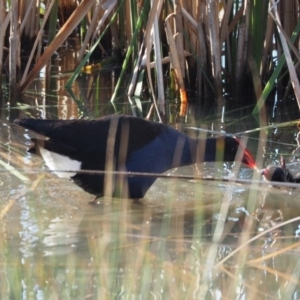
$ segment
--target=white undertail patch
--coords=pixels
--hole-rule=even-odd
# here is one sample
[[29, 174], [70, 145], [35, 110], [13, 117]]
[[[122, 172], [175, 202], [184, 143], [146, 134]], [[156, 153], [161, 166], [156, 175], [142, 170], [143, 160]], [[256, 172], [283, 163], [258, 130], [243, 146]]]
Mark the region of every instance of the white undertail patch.
[[[70, 179], [71, 177], [75, 176], [77, 171], [81, 170], [81, 166], [82, 162], [75, 160], [73, 160], [66, 156], [53, 152], [50, 151], [44, 148], [40, 147], [40, 151], [41, 155], [49, 169], [55, 173], [58, 177]], [[62, 172], [64, 171], [73, 171], [71, 172]]]

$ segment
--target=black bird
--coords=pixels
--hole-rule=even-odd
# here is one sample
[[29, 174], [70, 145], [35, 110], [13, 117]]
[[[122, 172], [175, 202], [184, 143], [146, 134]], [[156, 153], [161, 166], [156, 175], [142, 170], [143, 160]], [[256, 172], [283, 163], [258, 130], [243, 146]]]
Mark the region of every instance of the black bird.
[[[236, 138], [230, 137], [209, 138], [204, 140], [196, 140], [166, 125], [129, 116], [121, 115], [112, 115], [93, 120], [52, 120], [18, 119], [13, 122], [39, 134], [43, 137], [32, 139], [34, 146], [29, 150], [41, 155], [49, 168], [62, 178], [71, 178], [78, 186], [97, 197], [103, 196], [106, 183], [104, 174], [80, 173], [79, 170], [89, 170], [93, 171], [106, 170], [151, 173], [162, 173], [171, 168], [193, 164], [197, 162], [234, 161], [239, 145], [244, 152], [242, 162], [250, 168], [255, 168], [255, 161], [249, 151], [242, 146]], [[126, 195], [121, 196], [136, 199], [142, 198], [156, 179], [156, 177], [149, 176], [127, 176], [123, 182], [128, 189]], [[114, 195], [118, 194], [118, 177], [114, 176]], [[67, 170], [73, 172], [62, 172]]]
[[280, 166], [276, 166], [272, 165], [267, 167], [267, 168], [261, 170], [261, 173], [263, 176], [267, 181], [280, 182], [299, 183], [300, 183], [300, 174], [296, 174], [296, 176], [290, 173], [290, 172], [286, 166], [286, 165], [285, 161], [283, 157], [281, 157], [280, 162]]

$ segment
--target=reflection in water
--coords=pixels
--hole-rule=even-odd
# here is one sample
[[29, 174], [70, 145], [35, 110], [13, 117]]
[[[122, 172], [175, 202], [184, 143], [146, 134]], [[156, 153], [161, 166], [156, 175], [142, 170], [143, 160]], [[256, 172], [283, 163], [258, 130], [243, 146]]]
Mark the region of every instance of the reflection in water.
[[19, 201], [19, 205], [21, 206], [20, 213], [20, 220], [21, 230], [19, 231], [20, 241], [21, 239], [20, 246], [20, 250], [22, 254], [23, 258], [26, 258], [34, 255], [36, 246], [39, 238], [38, 237], [38, 233], [40, 229], [36, 219], [32, 217], [32, 213], [34, 213], [31, 206], [27, 204], [26, 197], [22, 197]]
[[52, 220], [48, 228], [44, 232], [44, 236], [43, 243], [45, 246], [44, 256], [55, 255], [61, 255], [69, 253], [74, 249], [79, 241], [78, 234], [78, 227], [83, 217], [75, 215], [75, 218], [69, 219], [64, 219], [56, 218]]
[[[49, 299], [49, 287], [52, 292], [58, 288], [73, 295], [81, 295], [76, 299], [91, 294], [93, 299], [100, 299], [106, 295], [116, 295], [121, 298], [134, 295], [143, 297], [146, 288], [158, 297], [177, 297], [175, 295], [188, 293], [189, 297], [198, 296], [203, 267], [211, 246], [216, 222], [221, 218], [220, 207], [225, 192], [230, 188], [232, 192], [229, 208], [221, 240], [217, 247], [217, 260], [219, 261], [231, 253], [236, 246], [243, 231], [245, 218], [247, 214], [246, 205], [250, 191], [248, 187], [228, 183], [208, 182], [188, 182], [181, 180], [160, 179], [150, 190], [145, 200], [140, 203], [116, 199], [101, 199], [98, 205], [88, 205], [89, 196], [73, 187], [72, 183], [62, 181], [51, 176], [45, 178], [46, 184], [52, 191], [52, 196], [43, 185], [36, 187], [34, 198], [19, 198], [21, 219], [20, 240], [19, 247], [14, 240], [14, 247], [18, 247], [22, 254], [22, 263], [18, 266], [20, 270], [29, 263], [35, 270], [30, 277], [24, 276], [23, 281], [29, 294], [34, 288], [34, 283], [40, 282], [38, 290], [44, 295], [42, 299]], [[290, 213], [285, 200], [289, 198], [290, 209], [295, 209], [292, 204], [297, 205], [292, 196], [285, 190], [279, 190], [274, 193], [272, 188], [264, 187], [258, 191], [258, 203], [257, 222], [251, 237], [262, 228], [266, 229], [279, 220], [277, 212]], [[264, 237], [253, 244], [249, 259], [260, 256], [261, 247], [265, 247], [266, 254], [273, 246], [282, 244], [278, 238], [284, 238], [284, 232], [280, 229]], [[218, 293], [219, 288], [225, 289], [224, 282], [218, 280], [222, 274], [218, 271], [211, 278], [211, 289]], [[242, 280], [247, 282], [259, 274], [259, 269], [253, 274], [253, 266]], [[56, 198], [56, 193], [51, 189], [55, 186], [57, 190], [65, 188], [62, 198]], [[179, 190], [184, 190], [187, 196], [184, 200]], [[233, 257], [228, 266], [235, 262]], [[44, 282], [52, 282], [50, 287]], [[127, 292], [128, 285], [132, 288]]]

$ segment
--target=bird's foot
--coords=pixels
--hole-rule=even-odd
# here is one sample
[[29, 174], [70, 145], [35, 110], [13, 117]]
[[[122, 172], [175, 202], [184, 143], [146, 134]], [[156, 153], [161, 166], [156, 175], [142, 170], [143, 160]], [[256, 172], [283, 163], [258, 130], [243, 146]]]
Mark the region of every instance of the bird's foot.
[[99, 204], [98, 198], [100, 198], [100, 196], [95, 196], [92, 200], [88, 202], [90, 205], [94, 205]]

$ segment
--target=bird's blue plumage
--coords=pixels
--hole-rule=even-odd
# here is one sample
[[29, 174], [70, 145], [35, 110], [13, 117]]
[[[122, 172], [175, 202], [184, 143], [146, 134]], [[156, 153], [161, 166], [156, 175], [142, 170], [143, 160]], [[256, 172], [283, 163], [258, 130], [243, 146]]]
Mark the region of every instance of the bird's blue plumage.
[[[234, 138], [226, 137], [207, 139], [203, 141], [193, 139], [174, 129], [165, 125], [133, 117], [120, 115], [102, 117], [96, 120], [51, 120], [17, 119], [15, 123], [42, 135], [49, 139], [34, 139], [35, 146], [33, 150], [38, 152], [42, 148], [68, 157], [73, 160], [81, 162], [81, 170], [106, 170], [108, 164], [115, 170], [148, 173], [161, 173], [171, 168], [191, 164], [197, 161], [212, 161], [216, 160], [217, 139], [223, 142], [224, 160], [233, 161], [240, 143]], [[85, 190], [97, 196], [103, 195], [105, 182], [104, 175], [82, 173], [78, 172], [72, 179], [75, 183]], [[125, 184], [128, 184], [128, 195], [121, 195], [133, 198], [142, 198], [155, 180], [155, 177], [136, 176], [125, 178]], [[247, 152], [248, 156], [243, 158], [243, 162], [249, 165], [255, 163], [251, 155]], [[204, 148], [204, 157], [197, 158], [197, 146]], [[116, 183], [115, 189], [118, 190], [118, 177], [114, 178]], [[217, 159], [223, 159], [222, 155]]]
[[[126, 165], [126, 170], [133, 172], [156, 173], [160, 174], [173, 167], [187, 165], [192, 163], [191, 148], [189, 146], [196, 147], [196, 143], [172, 128], [168, 128], [168, 130], [163, 131], [153, 140], [141, 148], [131, 153], [131, 154], [128, 158]], [[130, 194], [133, 198], [138, 198], [146, 192], [157, 178], [153, 177], [139, 177], [137, 176], [128, 178], [128, 183]]]

